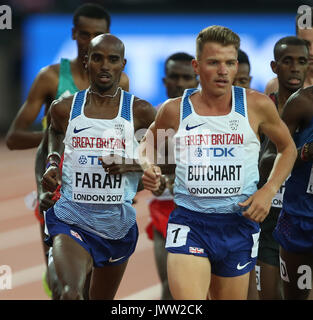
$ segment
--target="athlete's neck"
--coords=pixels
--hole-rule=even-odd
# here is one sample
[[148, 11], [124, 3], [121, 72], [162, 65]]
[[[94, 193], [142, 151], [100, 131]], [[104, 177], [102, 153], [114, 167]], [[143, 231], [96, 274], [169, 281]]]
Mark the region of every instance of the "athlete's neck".
[[214, 115], [222, 115], [227, 114], [230, 112], [232, 103], [232, 91], [230, 90], [221, 95], [217, 95], [208, 91], [201, 90], [199, 91], [201, 99], [205, 108], [208, 111]]
[[91, 85], [88, 90], [89, 92], [90, 97], [95, 104], [99, 106], [103, 106], [110, 105], [112, 103], [116, 104], [116, 101], [120, 99], [121, 88], [117, 86], [111, 87], [110, 89], [106, 90], [99, 88], [95, 86]]
[[278, 96], [278, 111], [281, 116], [282, 112], [282, 111], [285, 104], [287, 100], [295, 91], [291, 91], [287, 89], [282, 86], [279, 86], [278, 93], [277, 98]]
[[79, 57], [74, 58], [76, 59], [71, 60], [71, 64], [72, 68], [75, 72], [79, 74], [82, 79], [87, 79], [88, 77], [88, 75], [86, 71], [85, 63], [83, 59]]
[[118, 93], [121, 88], [119, 87], [117, 87], [115, 93], [111, 94], [107, 92], [103, 93], [101, 93], [101, 90], [95, 90], [90, 87], [88, 88], [90, 89], [88, 89], [90, 93], [98, 96], [101, 98], [114, 98]]

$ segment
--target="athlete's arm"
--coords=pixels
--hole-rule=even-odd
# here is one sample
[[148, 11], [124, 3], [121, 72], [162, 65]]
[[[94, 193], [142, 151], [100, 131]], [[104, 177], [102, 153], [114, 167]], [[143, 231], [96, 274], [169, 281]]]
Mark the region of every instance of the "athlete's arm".
[[291, 171], [297, 155], [295, 145], [287, 127], [280, 117], [274, 104], [271, 99], [264, 95], [256, 92], [254, 92], [247, 97], [248, 102], [248, 106], [251, 105], [249, 113], [250, 120], [254, 127], [255, 132], [258, 132], [258, 128], [262, 132], [275, 144], [277, 151], [277, 155], [272, 168], [269, 178], [262, 188], [260, 189], [243, 203], [238, 204], [243, 207], [250, 206], [243, 214], [247, 217], [257, 222], [262, 222], [268, 214], [271, 205], [271, 201], [281, 185], [284, 182]]
[[64, 147], [63, 140], [67, 129], [70, 111], [73, 96], [70, 96], [61, 100], [57, 100], [53, 102], [50, 108], [51, 120], [48, 133], [48, 154], [57, 153], [61, 155], [64, 151]]
[[[144, 174], [142, 178], [143, 183], [146, 189], [153, 191], [158, 190], [160, 185], [161, 171], [160, 159], [165, 161], [165, 147], [162, 159], [162, 146], [164, 147], [166, 137], [171, 139], [177, 130], [179, 125], [179, 108], [180, 98], [168, 100], [162, 105], [158, 112], [154, 123], [150, 126], [141, 142], [139, 156], [141, 165], [144, 171]], [[171, 152], [171, 148], [169, 145], [169, 153]], [[161, 153], [161, 157], [158, 161], [158, 157]]]
[[[35, 166], [35, 175], [37, 187], [37, 196], [39, 204], [39, 212], [41, 213], [45, 211], [51, 207], [56, 202], [52, 200], [54, 194], [44, 189], [41, 182], [44, 173], [46, 169], [46, 161], [48, 154], [48, 130], [46, 129], [43, 133], [43, 137], [39, 145], [36, 153]], [[47, 118], [47, 122], [50, 126], [50, 113], [48, 109]]]
[[147, 130], [151, 124], [155, 119], [156, 113], [156, 109], [148, 102], [144, 100], [135, 97], [134, 102], [133, 111], [134, 119], [134, 123], [135, 131], [142, 130]]
[[52, 200], [53, 196], [53, 193], [48, 191], [44, 189], [41, 182], [42, 178], [43, 175], [46, 169], [47, 150], [48, 130], [46, 130], [45, 129], [43, 138], [37, 150], [35, 162], [35, 175], [37, 187], [37, 197], [39, 204], [39, 212], [42, 213], [42, 212], [47, 210], [56, 202]]
[[[292, 136], [294, 134], [297, 128], [304, 128], [308, 126], [313, 116], [313, 112], [311, 96], [306, 94], [308, 89], [302, 89], [293, 94], [287, 101], [282, 114], [282, 118], [286, 124]], [[298, 150], [298, 154], [295, 166], [301, 165], [304, 161], [301, 157], [305, 156], [306, 161], [313, 161], [313, 142], [309, 142], [306, 149], [304, 151], [302, 145]], [[305, 154], [302, 152], [305, 151]]]
[[48, 129], [48, 147], [47, 168], [42, 178], [42, 182], [44, 189], [49, 191], [54, 192], [57, 186], [61, 184], [61, 179], [59, 167], [61, 156], [64, 151], [64, 146], [63, 142], [67, 127], [68, 123], [71, 105], [73, 97], [74, 96], [70, 96], [61, 100], [54, 101], [50, 108], [51, 119], [51, 123]]
[[272, 79], [267, 83], [264, 93], [265, 93], [268, 97], [271, 93], [279, 91], [278, 90], [278, 81], [277, 77]]
[[58, 83], [58, 77], [54, 67], [50, 66], [41, 70], [35, 79], [30, 90], [27, 98], [12, 123], [6, 137], [6, 143], [9, 149], [13, 150], [16, 149], [24, 149], [36, 147], [38, 146], [43, 136], [42, 131], [29, 131], [30, 126], [33, 124], [40, 111], [43, 104], [50, 104], [56, 91]]

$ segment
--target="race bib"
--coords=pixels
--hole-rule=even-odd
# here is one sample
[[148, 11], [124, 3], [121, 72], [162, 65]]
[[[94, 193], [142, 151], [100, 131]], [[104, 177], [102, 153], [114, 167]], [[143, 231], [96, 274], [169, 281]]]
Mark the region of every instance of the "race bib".
[[121, 174], [113, 175], [107, 174], [102, 166], [101, 162], [96, 154], [83, 154], [78, 152], [73, 155], [72, 171], [73, 169], [72, 184], [72, 200], [75, 202], [97, 204], [118, 204], [123, 203], [124, 197], [125, 180]]
[[274, 197], [273, 197], [271, 205], [272, 207], [281, 208], [282, 208], [283, 201], [283, 197], [285, 190], [285, 181], [281, 186], [280, 188]]
[[190, 232], [190, 228], [188, 226], [184, 225], [169, 223], [167, 228], [167, 232], [166, 243], [165, 248], [172, 247], [180, 247], [185, 245], [187, 241], [187, 237], [189, 232]]
[[219, 145], [216, 147], [190, 146], [187, 151], [188, 163], [186, 167], [185, 183], [188, 190], [192, 195], [202, 197], [230, 196], [239, 195], [242, 193], [244, 182], [244, 147], [241, 145]]

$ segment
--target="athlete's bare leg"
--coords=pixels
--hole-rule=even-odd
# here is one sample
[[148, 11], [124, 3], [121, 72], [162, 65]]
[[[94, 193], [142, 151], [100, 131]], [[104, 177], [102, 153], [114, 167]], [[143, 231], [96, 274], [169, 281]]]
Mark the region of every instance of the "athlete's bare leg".
[[61, 299], [65, 299], [74, 300], [83, 299], [83, 292], [87, 275], [91, 271], [93, 263], [92, 258], [88, 252], [74, 240], [66, 234], [59, 234], [53, 238], [53, 257], [56, 273], [62, 287]]
[[254, 269], [250, 271], [249, 283], [248, 294], [247, 300], [257, 300], [259, 299], [258, 290], [257, 292], [256, 276], [255, 269]]
[[44, 225], [41, 225], [40, 223], [40, 232], [42, 245], [44, 256], [45, 262], [47, 266], [48, 264], [48, 256], [49, 246], [46, 245], [44, 241], [44, 240], [46, 236], [44, 232]]
[[211, 265], [209, 259], [205, 257], [200, 257], [191, 255], [168, 253], [167, 264], [167, 268], [170, 291], [174, 299], [179, 300], [206, 300], [207, 298], [211, 277]]
[[289, 300], [289, 299], [296, 300], [304, 300], [308, 299], [312, 286], [312, 278], [313, 256], [305, 253], [301, 254], [289, 252], [280, 247], [280, 256], [282, 261], [280, 265], [283, 287], [283, 291], [284, 299]]
[[247, 300], [250, 273], [249, 272], [243, 275], [234, 277], [223, 277], [212, 274], [212, 278], [210, 290], [210, 296], [212, 300]]
[[282, 288], [281, 283], [280, 272], [279, 267], [274, 266], [263, 262], [258, 260], [257, 264], [260, 268], [260, 276], [259, 274], [260, 286], [261, 290], [259, 292], [259, 296], [261, 300], [281, 300], [282, 298]]
[[170, 292], [169, 287], [167, 272], [167, 257], [168, 253], [166, 249], [165, 248], [166, 238], [165, 240], [160, 232], [159, 232], [154, 228], [153, 227], [154, 243], [154, 254], [156, 262], [158, 272], [160, 280], [161, 280], [162, 290], [161, 300], [172, 300], [172, 297]]
[[115, 296], [123, 276], [128, 262], [128, 260], [122, 264], [111, 266], [106, 266], [99, 268], [94, 268], [91, 279], [90, 290], [90, 299], [95, 300], [113, 300]]

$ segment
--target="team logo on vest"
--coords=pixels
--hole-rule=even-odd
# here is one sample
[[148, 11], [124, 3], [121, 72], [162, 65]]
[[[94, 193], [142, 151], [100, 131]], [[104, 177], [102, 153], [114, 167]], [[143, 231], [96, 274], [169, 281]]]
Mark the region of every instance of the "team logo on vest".
[[194, 153], [195, 157], [200, 157], [198, 158], [202, 157], [203, 153], [201, 148], [199, 147], [195, 149]]
[[87, 164], [88, 161], [86, 156], [85, 155], [81, 155], [78, 160], [78, 162], [80, 165], [84, 165]]
[[124, 132], [124, 124], [115, 124], [115, 131], [118, 136], [123, 136]]
[[232, 131], [236, 131], [238, 127], [239, 123], [239, 120], [230, 120], [229, 122], [229, 126]]

